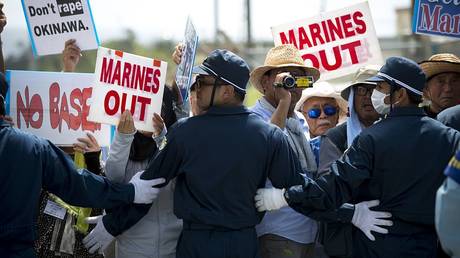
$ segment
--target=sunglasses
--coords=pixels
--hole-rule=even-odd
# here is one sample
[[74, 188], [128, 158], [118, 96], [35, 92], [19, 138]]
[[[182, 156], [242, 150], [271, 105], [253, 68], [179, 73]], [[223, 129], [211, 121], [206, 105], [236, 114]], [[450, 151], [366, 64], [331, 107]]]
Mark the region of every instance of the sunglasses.
[[322, 110], [319, 108], [313, 108], [308, 110], [307, 114], [309, 118], [314, 119], [319, 118], [321, 114], [321, 111], [323, 111], [326, 116], [332, 116], [336, 114], [337, 114], [337, 107], [332, 106], [328, 105], [324, 105]]

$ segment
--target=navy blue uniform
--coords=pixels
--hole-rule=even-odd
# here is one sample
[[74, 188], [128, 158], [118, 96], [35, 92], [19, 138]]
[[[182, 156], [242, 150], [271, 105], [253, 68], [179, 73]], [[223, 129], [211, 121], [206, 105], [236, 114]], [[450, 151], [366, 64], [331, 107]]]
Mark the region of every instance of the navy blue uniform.
[[85, 170], [78, 172], [67, 155], [51, 143], [45, 140], [11, 127], [0, 118], [0, 205], [1, 209], [0, 216], [0, 257], [35, 257], [33, 242], [36, 237], [36, 227], [39, 196], [42, 188], [58, 196], [69, 204], [83, 207], [110, 208], [120, 205], [131, 203], [134, 198], [134, 187], [130, 185], [112, 184], [102, 177], [93, 174]]
[[[279, 128], [268, 124], [245, 108], [241, 107], [211, 107], [206, 114], [181, 120], [168, 133], [166, 146], [149, 165], [142, 178], [166, 178], [167, 182], [176, 177], [174, 200], [174, 211], [177, 217], [184, 220], [184, 227], [177, 249], [177, 257], [220, 257], [258, 257], [257, 240], [254, 226], [260, 222], [263, 213], [258, 213], [254, 205], [254, 197], [258, 188], [263, 188], [268, 177], [274, 186], [280, 188], [301, 184], [305, 181], [299, 173], [301, 169], [297, 158], [289, 146], [286, 138]], [[135, 223], [148, 211], [150, 205], [129, 205], [105, 216], [103, 220], [106, 228], [111, 234], [118, 235]]]
[[333, 203], [336, 208], [353, 197], [358, 202], [377, 199], [380, 203], [376, 210], [392, 212], [394, 225], [388, 228], [390, 233], [386, 235], [375, 233], [376, 241], [372, 242], [362, 233], [356, 230], [353, 237], [355, 257], [435, 257], [436, 249], [436, 235], [434, 227], [434, 212], [436, 192], [444, 178], [443, 171], [450, 158], [454, 155], [460, 140], [460, 133], [443, 125], [439, 122], [426, 116], [422, 109], [414, 107], [396, 108], [387, 118], [365, 130], [355, 139], [353, 143], [343, 156], [331, 166], [331, 174], [316, 181], [321, 189], [314, 185], [305, 185], [301, 188], [292, 188], [288, 190], [289, 198], [288, 202], [294, 209], [307, 215], [320, 204], [311, 204], [310, 199], [324, 190], [328, 193], [328, 198], [317, 201], [321, 203]]

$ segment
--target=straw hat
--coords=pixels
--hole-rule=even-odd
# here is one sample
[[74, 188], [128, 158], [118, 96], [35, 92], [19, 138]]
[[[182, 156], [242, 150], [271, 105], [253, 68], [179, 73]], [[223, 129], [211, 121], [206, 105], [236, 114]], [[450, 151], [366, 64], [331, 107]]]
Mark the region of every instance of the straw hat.
[[336, 101], [340, 110], [339, 115], [339, 122], [346, 118], [348, 103], [341, 97], [339, 93], [335, 91], [334, 87], [330, 83], [323, 81], [315, 84], [313, 87], [305, 89], [302, 93], [300, 100], [296, 103], [295, 110], [301, 112], [303, 104], [309, 99], [315, 97], [334, 98]]
[[419, 63], [421, 67], [426, 75], [427, 80], [431, 79], [434, 76], [441, 73], [450, 72], [460, 73], [460, 58], [453, 54], [447, 53], [443, 53], [439, 54], [432, 55], [428, 60], [423, 61]]
[[268, 71], [276, 68], [283, 67], [298, 67], [304, 69], [308, 76], [313, 76], [315, 82], [320, 78], [320, 72], [316, 68], [305, 66], [304, 62], [302, 58], [299, 50], [294, 46], [290, 44], [285, 44], [287, 45], [282, 45], [271, 48], [268, 52], [263, 66], [260, 66], [253, 70], [250, 75], [250, 82], [259, 92], [263, 93], [263, 89], [261, 83], [261, 79], [264, 74]]
[[378, 72], [381, 66], [377, 65], [367, 65], [367, 66], [359, 68], [355, 74], [353, 78], [352, 83], [341, 91], [341, 95], [343, 99], [348, 100], [350, 92], [351, 87], [362, 84], [375, 85], [377, 84], [373, 82], [367, 82], [366, 80], [376, 75], [377, 75]]

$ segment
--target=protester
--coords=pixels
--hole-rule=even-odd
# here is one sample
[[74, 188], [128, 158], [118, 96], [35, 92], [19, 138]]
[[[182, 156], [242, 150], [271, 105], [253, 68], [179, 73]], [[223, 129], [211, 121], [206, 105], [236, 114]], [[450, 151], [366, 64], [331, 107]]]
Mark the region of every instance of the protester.
[[296, 105], [296, 110], [302, 113], [305, 118], [308, 125], [310, 139], [320, 136], [330, 129], [336, 127], [337, 124], [345, 120], [347, 112], [347, 102], [338, 94], [330, 83], [324, 81], [315, 84], [310, 88], [303, 91], [302, 96]]
[[[263, 96], [257, 100], [256, 105], [250, 109], [266, 121], [272, 123], [283, 129], [288, 138], [289, 145], [299, 158], [304, 173], [314, 174], [317, 168], [315, 158], [308, 142], [303, 133], [301, 114], [296, 113], [294, 108], [302, 94], [302, 88], [295, 87], [288, 90], [282, 87], [274, 87], [275, 82], [281, 82], [284, 76], [288, 75], [295, 76], [313, 76], [315, 82], [319, 77], [319, 71], [312, 67], [305, 66], [298, 49], [291, 45], [282, 45], [268, 50], [264, 65], [253, 70], [250, 77], [251, 83]], [[298, 213], [287, 206], [277, 211], [267, 212], [260, 224], [256, 227], [259, 240], [260, 249], [262, 258], [279, 257], [314, 257], [315, 241], [317, 230], [317, 222]], [[272, 187], [271, 181], [267, 180], [266, 187]]]
[[437, 190], [435, 221], [436, 228], [443, 248], [449, 257], [460, 257], [460, 235], [458, 234], [460, 223], [459, 211], [460, 193], [460, 150], [451, 160], [445, 171], [446, 178], [442, 186]]
[[[353, 233], [353, 257], [436, 257], [437, 238], [434, 226], [434, 208], [435, 195], [444, 178], [441, 172], [458, 147], [460, 140], [460, 133], [426, 116], [422, 110], [418, 108], [425, 82], [425, 75], [419, 66], [411, 60], [401, 57], [389, 57], [377, 75], [367, 80], [378, 83], [371, 97], [373, 105], [379, 114], [386, 115], [385, 119], [363, 131], [355, 139], [343, 156], [330, 167], [331, 172], [316, 181], [317, 185], [309, 181], [301, 187], [296, 186], [286, 190], [276, 189], [260, 189], [256, 198], [256, 206], [261, 210], [271, 210], [287, 205], [308, 216], [312, 211], [332, 209], [353, 198], [357, 201], [377, 199], [381, 202], [375, 209], [391, 212], [393, 224], [387, 235], [376, 234], [374, 243], [359, 231]], [[433, 163], [432, 154], [436, 152], [437, 160]]]
[[[174, 197], [174, 211], [177, 217], [184, 220], [184, 227], [176, 249], [176, 257], [259, 257], [258, 245], [254, 226], [260, 222], [263, 214], [256, 211], [252, 201], [257, 189], [264, 186], [268, 176], [271, 180], [274, 186], [289, 185], [296, 185], [304, 181], [298, 172], [300, 168], [295, 157], [281, 131], [274, 126], [270, 126], [243, 106], [243, 101], [249, 76], [249, 69], [245, 61], [228, 50], [213, 50], [200, 66], [194, 68], [194, 72], [199, 74], [196, 81], [197, 103], [203, 114], [178, 121], [168, 133], [166, 146], [149, 164], [143, 177], [154, 178], [165, 177], [167, 182], [176, 176], [176, 187]], [[121, 207], [112, 213], [105, 215], [97, 230], [102, 230], [115, 236], [129, 228], [148, 212], [150, 205], [130, 205]]]
[[426, 86], [423, 92], [424, 96], [430, 103], [425, 109], [426, 112], [430, 117], [435, 118], [442, 111], [447, 108], [460, 104], [460, 58], [453, 54], [447, 53], [443, 53], [441, 54], [436, 54], [432, 56], [427, 60], [420, 62], [420, 65], [426, 75]]

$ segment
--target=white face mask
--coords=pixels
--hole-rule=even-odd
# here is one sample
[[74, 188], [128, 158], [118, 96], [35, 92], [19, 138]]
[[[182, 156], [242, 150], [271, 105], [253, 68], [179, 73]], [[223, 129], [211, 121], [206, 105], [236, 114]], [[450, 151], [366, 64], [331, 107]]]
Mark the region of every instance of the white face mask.
[[371, 97], [371, 101], [373, 106], [377, 113], [384, 115], [390, 112], [390, 104], [386, 104], [384, 101], [385, 98], [391, 94], [385, 94], [375, 89], [374, 89], [372, 94]]

